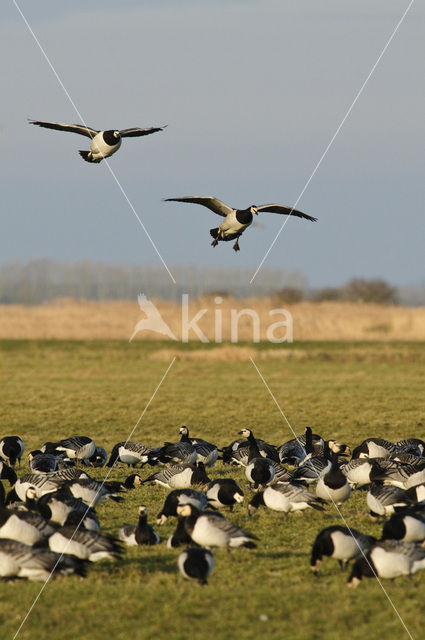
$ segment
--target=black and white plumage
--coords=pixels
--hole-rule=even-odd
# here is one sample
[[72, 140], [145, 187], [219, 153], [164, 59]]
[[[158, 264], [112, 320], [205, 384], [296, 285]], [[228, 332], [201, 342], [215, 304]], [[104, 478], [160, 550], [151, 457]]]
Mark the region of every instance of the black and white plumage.
[[0, 461], [0, 480], [8, 480], [8, 481], [11, 486], [14, 485], [17, 480], [17, 475], [13, 468], [8, 465], [4, 462]]
[[93, 531], [99, 531], [99, 522], [96, 513], [93, 508], [89, 508], [80, 498], [76, 498], [71, 492], [67, 486], [61, 486], [57, 491], [43, 495], [31, 508], [36, 510], [45, 518], [61, 526], [77, 521], [76, 524], [80, 523], [86, 529]]
[[423, 542], [425, 539], [425, 513], [417, 512], [413, 509], [407, 509], [392, 514], [388, 521], [385, 522], [382, 533], [382, 540], [390, 539], [414, 542]]
[[206, 490], [206, 494], [209, 504], [213, 507], [219, 508], [224, 507], [229, 507], [231, 511], [236, 503], [242, 503], [244, 499], [244, 494], [235, 480], [228, 478], [220, 478], [212, 481], [208, 486]]
[[94, 453], [89, 457], [83, 459], [83, 463], [87, 466], [97, 467], [101, 467], [105, 466], [108, 458], [106, 450], [102, 447], [96, 445]]
[[87, 137], [91, 139], [90, 150], [78, 151], [83, 159], [91, 163], [99, 163], [103, 159], [111, 156], [120, 148], [122, 139], [128, 137], [136, 137], [145, 136], [162, 130], [166, 127], [137, 128], [137, 127], [121, 130], [97, 130], [83, 125], [73, 124], [69, 125], [60, 123], [29, 120], [30, 124], [36, 125], [45, 128], [76, 133]]
[[56, 471], [58, 466], [58, 462], [56, 456], [52, 454], [48, 453], [44, 453], [39, 450], [34, 450], [28, 454], [29, 466], [32, 471], [38, 473], [50, 473]]
[[181, 516], [177, 516], [177, 524], [175, 529], [171, 536], [167, 540], [166, 546], [170, 549], [176, 548], [187, 545], [193, 545], [192, 539], [186, 530], [185, 523], [185, 518]]
[[112, 536], [99, 533], [81, 528], [76, 529], [74, 526], [68, 526], [63, 527], [56, 531], [49, 537], [48, 542], [50, 550], [59, 554], [63, 553], [94, 562], [104, 559], [112, 559], [117, 557], [121, 554], [122, 550], [120, 542]]
[[319, 510], [323, 510], [324, 501], [297, 484], [285, 483], [277, 483], [268, 487], [263, 491], [256, 494], [252, 499], [248, 506], [248, 513], [250, 516], [254, 514], [260, 506], [265, 506], [271, 510], [286, 513], [304, 510], [310, 507]]
[[123, 492], [124, 488], [122, 483], [115, 481], [100, 482], [91, 478], [84, 478], [67, 481], [64, 486], [68, 488], [74, 497], [81, 498], [86, 505], [95, 506], [103, 502], [108, 499], [110, 499], [116, 502], [121, 502], [123, 498], [116, 494]]
[[93, 440], [86, 436], [72, 436], [55, 443], [51, 442], [46, 443], [41, 447], [41, 451], [48, 453], [63, 452], [65, 456], [72, 460], [82, 460], [91, 457], [95, 452], [96, 446]]
[[425, 483], [425, 459], [421, 458], [417, 458], [418, 462], [413, 464], [409, 463], [402, 463], [392, 459], [387, 459], [380, 462], [379, 466], [375, 467], [371, 475], [371, 480], [381, 481], [394, 486], [406, 489]]
[[202, 585], [206, 585], [208, 576], [209, 576], [214, 566], [214, 561], [212, 553], [208, 549], [200, 548], [187, 548], [178, 556], [177, 563], [181, 573], [186, 579], [195, 579]]
[[150, 447], [138, 442], [128, 442], [126, 441], [115, 444], [112, 450], [107, 466], [111, 467], [118, 463], [126, 464], [133, 467], [139, 464], [142, 466], [149, 461], [149, 455], [158, 450], [158, 448]]
[[210, 230], [210, 234], [214, 239], [212, 243], [213, 248], [217, 245], [219, 241], [227, 241], [236, 240], [233, 249], [239, 252], [239, 239], [245, 229], [251, 225], [254, 215], [258, 215], [259, 212], [268, 212], [294, 216], [312, 221], [316, 221], [316, 219], [295, 209], [277, 204], [271, 204], [256, 206], [251, 206], [246, 209], [235, 209], [224, 203], [217, 198], [209, 196], [186, 196], [177, 198], [168, 198], [164, 201], [170, 201], [199, 204], [209, 209], [215, 213], [225, 218], [219, 227]]
[[6, 539], [0, 539], [0, 577], [5, 578], [25, 578], [31, 581], [47, 581], [51, 576], [52, 572], [56, 574], [69, 575], [73, 573], [84, 577], [86, 574], [86, 562], [78, 558], [68, 555], [61, 556], [47, 549], [29, 546], [25, 544], [12, 540]]
[[118, 532], [118, 538], [128, 546], [145, 545], [154, 545], [160, 543], [160, 538], [159, 536], [152, 526], [147, 523], [147, 519], [148, 511], [146, 506], [143, 505], [139, 507], [139, 519], [137, 524], [131, 525], [123, 525]]
[[262, 457], [256, 440], [254, 435], [250, 429], [242, 429], [239, 433], [248, 440], [249, 449], [248, 454], [248, 461], [245, 470], [246, 478], [251, 482], [254, 489], [265, 486], [273, 480], [275, 475], [275, 468], [272, 459]]
[[385, 458], [396, 452], [398, 449], [397, 445], [385, 439], [377, 437], [370, 437], [365, 440], [352, 451], [352, 458]]
[[197, 457], [197, 453], [195, 448], [188, 436], [188, 432], [187, 427], [183, 426], [178, 432], [182, 435], [180, 441], [172, 443], [166, 441], [164, 445], [154, 452], [149, 455], [149, 462], [152, 464], [159, 462], [166, 464], [168, 463], [185, 464], [191, 465], [196, 463]]
[[316, 487], [316, 495], [326, 501], [331, 501], [338, 505], [340, 505], [350, 497], [351, 491], [351, 487], [346, 477], [340, 469], [338, 462], [338, 453], [333, 453], [331, 460], [331, 468], [318, 479]]
[[363, 534], [355, 529], [339, 525], [333, 525], [326, 528], [319, 532], [313, 544], [310, 565], [312, 572], [317, 575], [324, 556], [336, 559], [339, 563], [342, 570], [348, 562], [362, 556], [363, 553], [367, 553], [372, 546], [377, 541], [374, 537]]
[[371, 483], [372, 481], [371, 475], [375, 472], [378, 466], [378, 459], [360, 458], [356, 458], [341, 464], [340, 468], [346, 477], [352, 488], [357, 488], [365, 486]]
[[195, 465], [171, 465], [158, 472], [151, 475], [143, 481], [143, 484], [149, 482], [156, 483], [171, 489], [185, 489], [195, 485], [202, 485], [210, 482], [210, 478], [207, 475], [203, 463], [198, 463]]
[[192, 505], [188, 504], [177, 507], [177, 513], [184, 518], [184, 524], [185, 530], [190, 537], [192, 541], [202, 547], [210, 548], [217, 547], [226, 548], [230, 549], [240, 547], [255, 548], [256, 544], [252, 540], [257, 539], [253, 534], [246, 532], [224, 518], [220, 513], [206, 511], [202, 513]]
[[205, 510], [208, 505], [208, 500], [206, 495], [202, 492], [189, 488], [184, 489], [176, 489], [170, 492], [165, 499], [163, 507], [157, 516], [157, 524], [162, 525], [165, 523], [168, 517], [173, 516], [177, 517], [177, 506], [185, 504], [192, 504], [201, 511]]
[[4, 461], [13, 468], [18, 460], [19, 464], [25, 448], [24, 441], [18, 436], [6, 436], [0, 439], [0, 458]]
[[203, 439], [190, 437], [189, 431], [186, 426], [183, 426], [179, 429], [182, 436], [181, 440], [189, 441], [193, 446], [196, 452], [196, 460], [202, 462], [206, 466], [213, 467], [218, 457], [218, 450], [217, 446]]
[[370, 514], [374, 519], [378, 516], [385, 516], [393, 514], [397, 506], [398, 507], [405, 507], [412, 504], [412, 500], [404, 490], [390, 485], [384, 485], [380, 483], [372, 483], [367, 494], [366, 501], [370, 510]]
[[412, 542], [404, 542], [396, 540], [384, 540], [375, 544], [366, 555], [366, 558], [361, 557], [355, 562], [348, 580], [348, 585], [352, 587], [357, 587], [363, 577], [375, 577], [375, 573], [381, 579], [391, 579], [402, 576], [412, 575], [418, 571], [425, 568], [425, 550], [419, 544]]
[[0, 507], [0, 538], [15, 540], [31, 546], [41, 542], [53, 533], [54, 529], [53, 525], [47, 521], [40, 515], [36, 513], [28, 511], [21, 511]]
[[20, 477], [16, 482], [14, 486], [14, 491], [21, 501], [25, 501], [27, 491], [30, 487], [34, 487], [36, 491], [36, 497], [38, 498], [47, 493], [55, 491], [67, 481], [75, 479], [87, 479], [88, 475], [83, 471], [73, 468], [60, 470], [55, 472], [42, 474], [38, 473], [30, 473]]

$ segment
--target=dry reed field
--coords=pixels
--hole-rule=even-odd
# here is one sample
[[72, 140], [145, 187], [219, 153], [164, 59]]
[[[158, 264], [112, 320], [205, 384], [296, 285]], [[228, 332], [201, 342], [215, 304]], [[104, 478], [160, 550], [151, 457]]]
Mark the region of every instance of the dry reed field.
[[[285, 306], [271, 298], [257, 298], [243, 299], [225, 298], [217, 305], [214, 296], [196, 299], [190, 302], [188, 316], [190, 321], [202, 308], [207, 312], [199, 319], [198, 326], [209, 341], [216, 342], [216, 318], [218, 313], [222, 324], [221, 339], [228, 342], [231, 338], [231, 311], [240, 312], [244, 309], [250, 309], [258, 313], [260, 341], [267, 339], [267, 330], [270, 325], [283, 319], [282, 315], [270, 315], [271, 310], [284, 307], [291, 313], [293, 321], [293, 341], [299, 340], [412, 341], [425, 340], [425, 307], [416, 308], [370, 304], [331, 302], [316, 303], [304, 302]], [[130, 339], [137, 322], [147, 316], [140, 310], [137, 301], [114, 301], [96, 302], [64, 299], [36, 306], [14, 305], [0, 305], [0, 339]], [[160, 300], [154, 302], [162, 317], [177, 338], [181, 340], [182, 312], [181, 303]], [[251, 342], [253, 337], [253, 320], [248, 314], [241, 314], [238, 323], [238, 341]], [[145, 329], [136, 335], [135, 339], [151, 340], [164, 339], [162, 335]], [[198, 341], [197, 337], [191, 330], [189, 340]]]

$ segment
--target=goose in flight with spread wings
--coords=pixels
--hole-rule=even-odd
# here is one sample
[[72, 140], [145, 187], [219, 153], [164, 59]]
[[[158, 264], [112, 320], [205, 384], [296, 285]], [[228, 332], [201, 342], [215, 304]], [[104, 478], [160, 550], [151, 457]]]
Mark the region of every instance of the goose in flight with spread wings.
[[129, 137], [138, 137], [148, 135], [162, 130], [166, 127], [139, 128], [137, 127], [121, 130], [98, 130], [81, 125], [71, 124], [72, 125], [50, 122], [46, 122], [34, 120], [29, 120], [30, 123], [44, 128], [73, 132], [91, 138], [90, 150], [80, 150], [79, 153], [85, 161], [92, 163], [99, 163], [103, 159], [112, 155], [118, 150], [121, 145], [122, 138]]
[[268, 212], [294, 216], [315, 222], [317, 219], [293, 208], [277, 204], [271, 204], [256, 206], [251, 206], [246, 209], [235, 209], [224, 203], [217, 198], [209, 196], [187, 196], [176, 198], [168, 198], [164, 201], [173, 201], [199, 204], [206, 207], [215, 213], [225, 218], [221, 225], [217, 228], [210, 229], [210, 233], [213, 238], [212, 246], [215, 247], [219, 241], [227, 241], [236, 240], [233, 249], [239, 252], [239, 238], [247, 227], [251, 225], [254, 214], [258, 215], [259, 212]]

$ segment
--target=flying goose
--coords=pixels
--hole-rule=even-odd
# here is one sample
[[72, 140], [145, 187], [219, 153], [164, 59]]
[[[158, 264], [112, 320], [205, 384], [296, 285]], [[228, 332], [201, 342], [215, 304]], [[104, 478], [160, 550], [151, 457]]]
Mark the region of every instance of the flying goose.
[[177, 563], [181, 573], [185, 578], [198, 580], [201, 585], [207, 585], [207, 579], [214, 566], [214, 561], [212, 553], [208, 550], [203, 548], [186, 548], [178, 557]]
[[32, 547], [16, 541], [7, 539], [0, 539], [0, 577], [7, 578], [26, 578], [31, 581], [47, 581], [51, 576], [52, 572], [67, 575], [74, 573], [83, 577], [86, 575], [86, 562], [78, 558], [68, 555], [61, 555], [54, 553], [47, 549]]
[[129, 525], [125, 525], [120, 528], [118, 532], [118, 538], [128, 546], [145, 545], [154, 545], [160, 543], [160, 538], [159, 536], [152, 526], [147, 523], [147, 519], [148, 511], [146, 506], [143, 505], [139, 507], [139, 519], [137, 524]]
[[224, 518], [220, 513], [206, 511], [202, 513], [192, 505], [186, 504], [177, 507], [177, 514], [184, 517], [184, 526], [187, 533], [191, 538], [194, 543], [206, 548], [221, 547], [229, 549], [240, 547], [255, 548], [256, 546], [252, 539], [258, 539], [253, 534], [246, 532]]
[[163, 525], [166, 521], [169, 516], [177, 516], [177, 506], [180, 505], [190, 503], [202, 511], [207, 507], [208, 501], [207, 496], [202, 492], [189, 488], [184, 489], [176, 489], [170, 492], [165, 499], [163, 507], [157, 516], [156, 524]]
[[366, 555], [366, 558], [361, 557], [355, 562], [348, 580], [348, 586], [355, 587], [359, 584], [363, 576], [368, 577], [373, 577], [376, 575], [382, 579], [392, 579], [400, 576], [411, 575], [415, 573], [419, 570], [425, 568], [425, 550], [419, 544], [412, 542], [404, 542], [396, 540], [384, 540], [375, 544]]
[[33, 120], [29, 120], [30, 124], [36, 125], [45, 128], [63, 131], [73, 132], [91, 138], [90, 151], [80, 150], [79, 153], [85, 161], [92, 163], [99, 163], [103, 159], [111, 156], [121, 147], [121, 139], [127, 137], [138, 137], [148, 135], [163, 130], [164, 127], [142, 128], [135, 127], [122, 130], [96, 130], [92, 128], [81, 125], [75, 124], [70, 125], [58, 123]]
[[339, 525], [333, 525], [326, 528], [319, 532], [313, 544], [310, 565], [310, 569], [317, 576], [324, 555], [338, 560], [340, 566], [342, 571], [350, 560], [354, 560], [366, 553], [377, 541], [374, 537], [363, 534], [355, 529]]
[[210, 229], [210, 234], [214, 239], [212, 243], [213, 248], [217, 245], [219, 241], [229, 241], [236, 240], [233, 249], [239, 252], [239, 238], [247, 227], [251, 225], [254, 214], [258, 215], [259, 212], [268, 212], [294, 216], [312, 221], [316, 221], [317, 219], [292, 208], [277, 204], [271, 204], [256, 206], [251, 206], [246, 209], [235, 209], [224, 203], [217, 198], [209, 196], [188, 196], [176, 198], [168, 198], [164, 201], [172, 201], [199, 204], [209, 209], [215, 213], [225, 218], [225, 219], [218, 228]]
[[0, 458], [2, 459], [11, 466], [14, 467], [17, 461], [20, 463], [21, 458], [25, 448], [24, 444], [22, 440], [19, 436], [5, 436], [0, 441]]

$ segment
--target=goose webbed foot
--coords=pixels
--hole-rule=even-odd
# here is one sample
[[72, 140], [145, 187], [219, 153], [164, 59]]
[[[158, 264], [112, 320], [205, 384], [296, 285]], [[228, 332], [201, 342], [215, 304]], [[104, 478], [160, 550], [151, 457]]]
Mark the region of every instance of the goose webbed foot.
[[218, 237], [216, 237], [211, 244], [212, 247], [215, 247], [218, 243]]
[[233, 248], [235, 252], [240, 251], [239, 242], [239, 237], [238, 237], [234, 245], [233, 244]]

